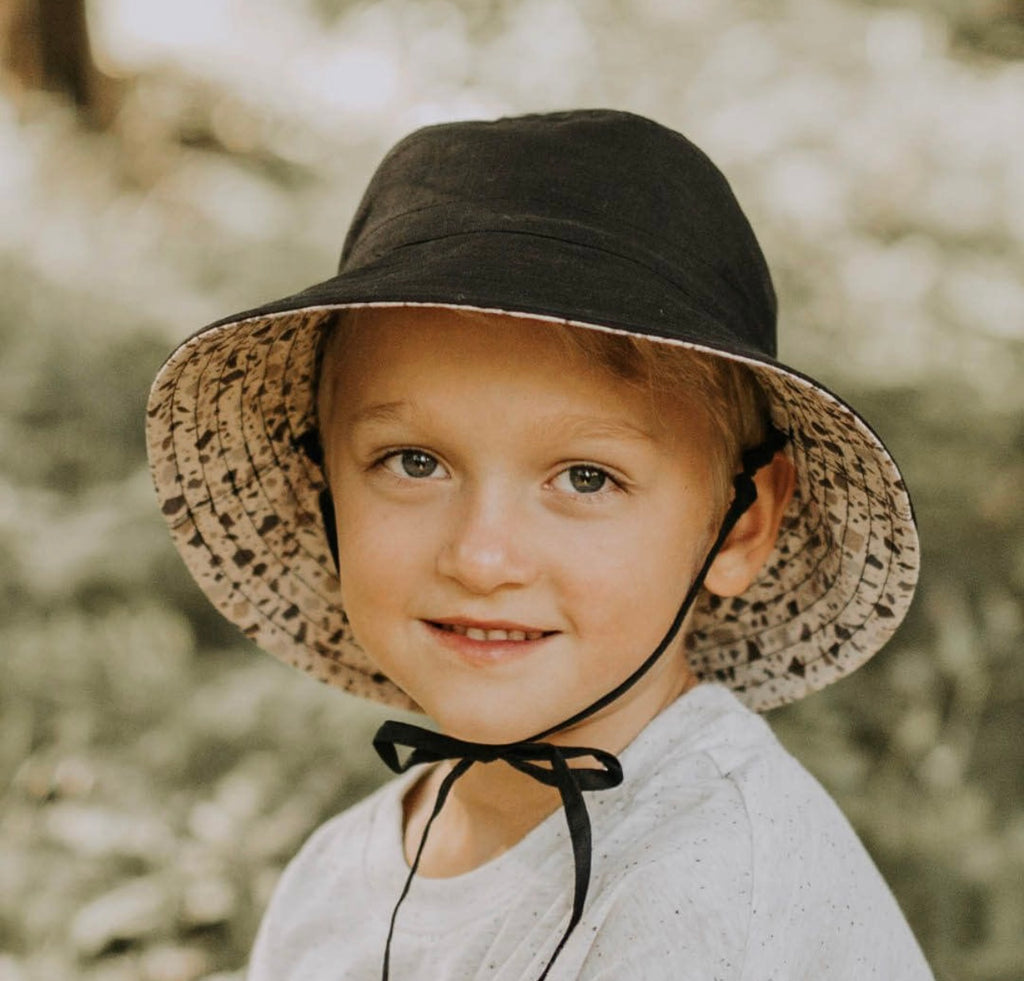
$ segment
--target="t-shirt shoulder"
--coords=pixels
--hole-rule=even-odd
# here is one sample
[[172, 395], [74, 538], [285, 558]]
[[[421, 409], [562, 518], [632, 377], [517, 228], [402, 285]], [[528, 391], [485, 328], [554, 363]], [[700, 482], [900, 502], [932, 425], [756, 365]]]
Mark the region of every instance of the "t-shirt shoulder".
[[621, 830], [623, 842], [601, 891], [601, 922], [579, 978], [710, 978], [740, 981], [768, 978], [897, 978], [924, 981], [933, 977], [893, 897], [845, 817], [819, 783], [782, 747], [763, 719], [744, 708], [729, 691], [703, 684], [660, 715], [621, 757], [635, 784]]

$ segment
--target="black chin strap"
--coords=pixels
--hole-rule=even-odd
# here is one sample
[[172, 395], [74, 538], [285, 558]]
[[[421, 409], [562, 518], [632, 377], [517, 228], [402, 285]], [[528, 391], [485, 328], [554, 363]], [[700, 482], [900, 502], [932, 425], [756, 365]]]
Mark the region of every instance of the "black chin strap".
[[[541, 783], [558, 789], [567, 821], [574, 856], [575, 880], [572, 908], [568, 926], [537, 981], [543, 981], [581, 918], [591, 875], [591, 825], [582, 792], [610, 789], [623, 781], [621, 764], [614, 755], [598, 748], [555, 745], [541, 741], [555, 733], [574, 726], [605, 708], [638, 682], [672, 643], [700, 590], [711, 565], [738, 519], [756, 501], [757, 493], [753, 477], [787, 443], [788, 436], [770, 425], [766, 441], [742, 454], [742, 470], [734, 479], [734, 496], [719, 531], [666, 634], [651, 655], [619, 685], [570, 718], [526, 740], [505, 744], [483, 744], [464, 741], [410, 724], [389, 721], [381, 725], [374, 739], [374, 747], [388, 767], [399, 774], [416, 765], [451, 760], [458, 761], [442, 781], [403, 889], [392, 913], [384, 954], [382, 980], [389, 980], [391, 942], [394, 934], [398, 911], [416, 875], [430, 830], [443, 807], [454, 783], [476, 763], [504, 762]], [[571, 767], [568, 761], [587, 757], [599, 764], [594, 767]], [[412, 751], [400, 760], [399, 747]]]

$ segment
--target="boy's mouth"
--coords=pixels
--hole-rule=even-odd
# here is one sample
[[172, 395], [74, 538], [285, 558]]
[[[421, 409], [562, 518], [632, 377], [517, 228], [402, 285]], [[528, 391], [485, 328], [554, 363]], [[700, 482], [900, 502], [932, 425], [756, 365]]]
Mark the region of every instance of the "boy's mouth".
[[556, 632], [530, 629], [523, 627], [496, 627], [472, 625], [453, 622], [427, 621], [431, 626], [443, 631], [463, 636], [470, 640], [488, 642], [515, 642], [539, 640]]

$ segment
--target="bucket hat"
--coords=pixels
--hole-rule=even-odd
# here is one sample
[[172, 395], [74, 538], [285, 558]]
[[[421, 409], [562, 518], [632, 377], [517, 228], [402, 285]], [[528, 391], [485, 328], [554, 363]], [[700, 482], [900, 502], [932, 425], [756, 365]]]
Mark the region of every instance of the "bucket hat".
[[907, 611], [918, 574], [918, 545], [910, 499], [893, 458], [866, 422], [828, 388], [776, 359], [776, 300], [762, 251], [725, 178], [703, 152], [681, 135], [641, 116], [611, 110], [580, 110], [486, 121], [446, 123], [418, 130], [397, 144], [379, 165], [351, 222], [336, 275], [304, 291], [205, 326], [178, 347], [159, 370], [148, 403], [147, 440], [153, 479], [172, 538], [196, 580], [218, 609], [260, 647], [329, 684], [403, 709], [417, 706], [379, 671], [352, 637], [321, 511], [325, 477], [317, 457], [316, 384], [322, 338], [346, 307], [428, 305], [521, 315], [699, 349], [747, 364], [766, 393], [774, 426], [787, 433], [798, 480], [773, 553], [751, 588], [737, 598], [697, 597], [686, 641], [696, 676], [728, 685], [748, 706], [761, 711], [801, 697], [851, 672], [884, 645]]

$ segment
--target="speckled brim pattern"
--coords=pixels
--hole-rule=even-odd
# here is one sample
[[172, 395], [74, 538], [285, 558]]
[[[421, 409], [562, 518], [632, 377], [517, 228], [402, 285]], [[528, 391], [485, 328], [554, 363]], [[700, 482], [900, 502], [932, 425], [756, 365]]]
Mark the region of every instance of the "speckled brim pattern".
[[[345, 616], [343, 595], [325, 537], [317, 499], [326, 484], [320, 467], [299, 447], [315, 425], [315, 375], [322, 331], [338, 315], [336, 307], [309, 307], [216, 324], [184, 342], [163, 365], [150, 393], [147, 433], [151, 469], [164, 516], [188, 568], [219, 611], [262, 648], [315, 677], [349, 692], [402, 708], [417, 708], [408, 696], [382, 675], [354, 639]], [[851, 672], [882, 647], [907, 612], [917, 578], [918, 543], [910, 502], [897, 468], [880, 440], [854, 411], [814, 381], [775, 363], [700, 346], [751, 365], [768, 395], [775, 425], [791, 434], [790, 453], [799, 479], [773, 555], [756, 582], [739, 598], [721, 599], [705, 593], [694, 609], [687, 638], [691, 665], [699, 677], [728, 684], [749, 707], [762, 711], [799, 698]], [[680, 598], [689, 584], [680, 576]]]

